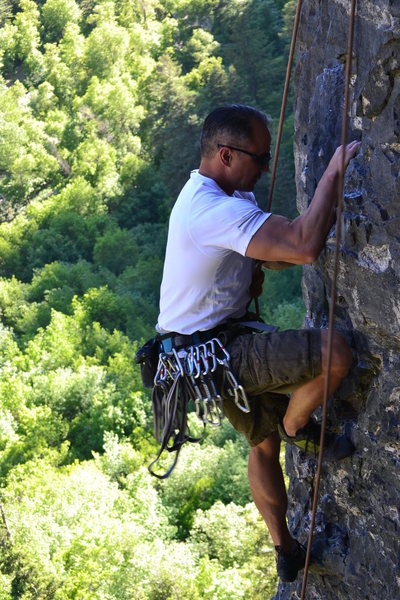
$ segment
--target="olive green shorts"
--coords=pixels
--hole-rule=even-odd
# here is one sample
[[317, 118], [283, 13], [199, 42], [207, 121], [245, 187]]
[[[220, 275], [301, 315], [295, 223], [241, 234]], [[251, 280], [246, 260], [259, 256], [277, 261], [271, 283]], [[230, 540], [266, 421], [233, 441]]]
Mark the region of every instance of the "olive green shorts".
[[251, 411], [247, 413], [242, 412], [230, 397], [223, 395], [225, 413], [235, 429], [243, 433], [251, 446], [258, 445], [271, 433], [277, 429], [277, 425], [286, 412], [289, 399], [288, 393], [320, 374], [322, 370], [321, 351], [321, 331], [316, 329], [308, 330], [292, 330], [270, 333], [251, 333], [238, 336], [228, 347], [231, 358], [231, 364], [247, 394]]

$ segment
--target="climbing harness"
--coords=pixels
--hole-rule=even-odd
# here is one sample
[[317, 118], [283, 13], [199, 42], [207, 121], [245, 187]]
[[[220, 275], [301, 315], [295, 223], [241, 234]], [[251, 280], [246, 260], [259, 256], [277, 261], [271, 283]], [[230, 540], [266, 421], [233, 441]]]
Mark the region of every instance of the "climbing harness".
[[[157, 456], [149, 466], [150, 473], [159, 479], [165, 479], [170, 475], [176, 465], [181, 448], [187, 442], [197, 443], [203, 439], [206, 425], [220, 426], [225, 415], [222, 396], [231, 398], [239, 409], [246, 414], [251, 411], [246, 393], [230, 363], [230, 354], [223, 343], [243, 333], [254, 331], [273, 332], [278, 328], [253, 319], [250, 314], [248, 320], [234, 321], [207, 332], [196, 332], [190, 335], [176, 334], [159, 335], [146, 343], [136, 354], [135, 360], [141, 367], [143, 386], [152, 387], [152, 401], [155, 439], [161, 444]], [[154, 471], [154, 467], [165, 450], [175, 453], [172, 463], [166, 471], [161, 474]], [[195, 437], [191, 434], [188, 419], [188, 412], [194, 412], [203, 425], [203, 434], [199, 437]]]

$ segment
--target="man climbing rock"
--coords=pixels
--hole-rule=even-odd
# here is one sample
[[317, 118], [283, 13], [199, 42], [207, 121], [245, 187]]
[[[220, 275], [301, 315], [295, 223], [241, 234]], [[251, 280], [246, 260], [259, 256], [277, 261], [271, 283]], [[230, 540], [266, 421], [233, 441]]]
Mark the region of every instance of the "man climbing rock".
[[[250, 446], [248, 473], [253, 499], [268, 527], [276, 549], [278, 574], [283, 581], [293, 581], [304, 566], [305, 550], [289, 532], [286, 519], [287, 497], [279, 456], [281, 439], [305, 451], [318, 453], [320, 428], [310, 416], [323, 400], [327, 353], [327, 331], [313, 329], [263, 333], [242, 330], [234, 324], [245, 316], [250, 297], [250, 289], [257, 261], [262, 261], [266, 267], [279, 268], [314, 262], [323, 248], [326, 237], [334, 222], [341, 151], [337, 149], [319, 183], [309, 207], [294, 220], [264, 212], [258, 207], [252, 192], [257, 181], [269, 168], [271, 139], [265, 114], [253, 108], [242, 105], [230, 105], [211, 111], [204, 123], [201, 138], [201, 162], [182, 190], [171, 213], [161, 293], [160, 312], [157, 328], [160, 333], [188, 338], [201, 331], [203, 338], [220, 330], [226, 334], [232, 367], [247, 394], [251, 412], [243, 413], [230, 396], [224, 395], [225, 413], [235, 428], [246, 436]], [[353, 357], [344, 336], [336, 331], [333, 337], [333, 351], [329, 393], [334, 392], [348, 372]], [[326, 455], [333, 459], [345, 458], [354, 447], [346, 437], [326, 432]], [[358, 143], [352, 142], [345, 148], [345, 167], [358, 150]]]

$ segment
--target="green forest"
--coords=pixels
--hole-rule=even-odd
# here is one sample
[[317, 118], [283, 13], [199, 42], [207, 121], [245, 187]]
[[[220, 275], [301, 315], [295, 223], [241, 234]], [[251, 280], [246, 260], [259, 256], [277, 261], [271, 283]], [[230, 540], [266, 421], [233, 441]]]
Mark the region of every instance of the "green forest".
[[[274, 135], [279, 114], [295, 1], [277, 0], [0, 0], [0, 549], [0, 600], [22, 599], [137, 600], [262, 600], [272, 596], [277, 586], [273, 545], [251, 499], [247, 479], [247, 444], [228, 424], [208, 431], [204, 441], [184, 448], [172, 477], [160, 483], [146, 469], [159, 450], [153, 436], [150, 392], [142, 389], [134, 354], [143, 342], [154, 335], [169, 212], [191, 169], [198, 167], [200, 129], [207, 112], [226, 102], [253, 104], [268, 113]], [[264, 318], [285, 328], [301, 325], [304, 311], [300, 289], [301, 270], [267, 274], [261, 306]], [[272, 210], [292, 217], [296, 214], [292, 137], [293, 117], [288, 107]], [[266, 176], [255, 192], [260, 205], [265, 208], [269, 182]], [[193, 417], [193, 429], [203, 426]]]

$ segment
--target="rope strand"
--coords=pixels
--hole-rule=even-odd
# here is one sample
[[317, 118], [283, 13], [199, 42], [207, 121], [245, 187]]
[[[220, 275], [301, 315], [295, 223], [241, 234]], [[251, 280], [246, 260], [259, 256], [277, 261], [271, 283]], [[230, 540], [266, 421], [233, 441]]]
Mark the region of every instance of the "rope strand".
[[345, 158], [347, 134], [347, 116], [348, 112], [351, 69], [355, 18], [356, 0], [352, 0], [349, 24], [348, 44], [346, 66], [346, 75], [344, 97], [344, 105], [342, 121], [342, 140], [341, 167], [339, 172], [338, 195], [337, 217], [336, 222], [336, 239], [334, 257], [334, 268], [332, 282], [330, 302], [328, 343], [327, 366], [327, 376], [325, 382], [323, 404], [323, 414], [321, 428], [320, 448], [317, 472], [315, 482], [312, 512], [303, 579], [301, 594], [301, 600], [304, 600], [306, 588], [310, 560], [312, 539], [318, 502], [325, 434], [328, 395], [332, 357], [333, 328], [339, 265], [339, 251], [341, 235], [341, 229], [345, 166]]
[[[286, 72], [286, 75], [283, 94], [277, 136], [276, 140], [273, 165], [271, 174], [269, 194], [268, 199], [266, 212], [271, 212], [272, 201], [275, 184], [278, 160], [286, 108], [292, 69], [296, 43], [302, 5], [302, 0], [298, 0], [289, 54]], [[257, 296], [254, 296], [255, 311], [258, 318], [260, 315], [259, 301]]]
[[298, 0], [290, 48], [288, 61], [283, 95], [282, 100], [280, 116], [276, 141], [275, 148], [273, 166], [271, 174], [270, 187], [267, 208], [267, 212], [270, 212], [271, 208], [276, 176], [277, 166], [281, 141], [285, 113], [287, 102], [292, 69], [295, 49], [302, 5], [302, 0]]

